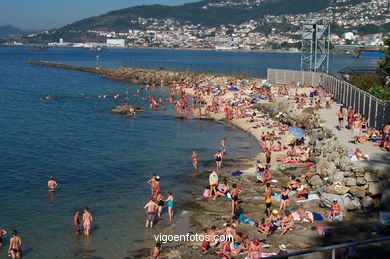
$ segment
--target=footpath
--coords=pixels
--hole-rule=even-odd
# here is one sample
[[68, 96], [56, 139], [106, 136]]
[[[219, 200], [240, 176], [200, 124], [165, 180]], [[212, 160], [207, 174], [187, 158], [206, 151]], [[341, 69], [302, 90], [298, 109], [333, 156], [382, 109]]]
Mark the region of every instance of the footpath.
[[[330, 109], [321, 109], [319, 113], [321, 119], [324, 123], [322, 126], [326, 128], [332, 132], [337, 138], [340, 145], [344, 147], [350, 152], [354, 152], [356, 148], [359, 148], [364, 154], [369, 156], [369, 160], [367, 161], [362, 160], [358, 161], [350, 161], [356, 166], [375, 169], [390, 170], [390, 154], [383, 151], [372, 143], [367, 143], [355, 144], [351, 142], [353, 139], [353, 132], [350, 130], [344, 127], [340, 130], [337, 129], [338, 122], [336, 114], [337, 110], [339, 110], [340, 104], [332, 104]], [[344, 120], [344, 126], [346, 123]]]

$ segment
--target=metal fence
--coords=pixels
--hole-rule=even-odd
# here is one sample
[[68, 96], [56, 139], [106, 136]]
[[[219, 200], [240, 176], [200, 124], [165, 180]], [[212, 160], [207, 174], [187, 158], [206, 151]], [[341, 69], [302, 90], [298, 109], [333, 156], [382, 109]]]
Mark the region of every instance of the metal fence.
[[[327, 251], [331, 251], [331, 257], [329, 258], [336, 259], [336, 249], [351, 247], [362, 245], [372, 244], [373, 243], [385, 242], [387, 243], [382, 246], [386, 248], [389, 244], [390, 236], [385, 236], [383, 237], [376, 238], [365, 240], [363, 240], [347, 243], [322, 247], [313, 248], [311, 249], [302, 251], [294, 252], [283, 254], [267, 257], [271, 259], [282, 258], [286, 258], [301, 255], [305, 255], [320, 252]], [[311, 255], [312, 259], [313, 258], [317, 256]], [[378, 246], [374, 249], [378, 250]], [[365, 256], [368, 258], [371, 256]]]
[[267, 70], [257, 67], [249, 67], [235, 65], [215, 64], [202, 64], [178, 62], [171, 62], [169, 61], [163, 62], [144, 60], [122, 60], [122, 66], [125, 67], [139, 68], [154, 69], [169, 70], [174, 71], [183, 71], [206, 72], [224, 74], [228, 75], [243, 76], [257, 78], [265, 78], [267, 74]]
[[270, 81], [275, 83], [286, 84], [292, 81], [301, 82], [306, 82], [312, 85], [316, 86], [320, 85], [325, 88], [328, 92], [335, 94], [336, 99], [348, 107], [352, 106], [356, 112], [366, 115], [368, 126], [381, 129], [390, 119], [390, 102], [385, 102], [380, 100], [372, 95], [345, 81], [328, 74], [315, 72], [311, 72], [288, 70], [268, 69], [267, 74], [267, 79]]

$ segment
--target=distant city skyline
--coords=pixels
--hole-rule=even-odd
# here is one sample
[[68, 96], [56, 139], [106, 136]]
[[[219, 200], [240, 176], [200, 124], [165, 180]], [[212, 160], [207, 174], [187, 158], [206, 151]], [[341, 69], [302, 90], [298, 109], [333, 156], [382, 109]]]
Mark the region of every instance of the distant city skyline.
[[115, 10], [133, 6], [154, 4], [173, 5], [179, 5], [181, 4], [201, 1], [199, 0], [109, 0], [50, 0], [13, 0], [11, 1], [3, 1], [0, 10], [0, 26], [8, 24], [26, 30], [49, 29], [58, 28], [70, 23], [86, 18], [103, 14]]

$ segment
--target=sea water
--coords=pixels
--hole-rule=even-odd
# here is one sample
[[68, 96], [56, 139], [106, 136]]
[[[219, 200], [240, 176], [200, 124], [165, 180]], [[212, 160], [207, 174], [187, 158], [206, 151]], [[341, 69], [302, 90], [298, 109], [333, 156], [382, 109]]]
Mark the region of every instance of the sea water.
[[[168, 89], [158, 87], [155, 92], [143, 91], [139, 97], [132, 97], [140, 85], [104, 79], [95, 74], [31, 65], [25, 62], [30, 59], [50, 59], [49, 52], [30, 52], [25, 48], [0, 48], [0, 130], [0, 176], [1, 182], [0, 217], [0, 228], [9, 231], [5, 238], [5, 247], [0, 248], [0, 257], [5, 258], [11, 230], [17, 229], [23, 241], [23, 249], [25, 258], [124, 258], [133, 249], [137, 249], [150, 232], [144, 231], [145, 215], [143, 207], [148, 200], [150, 189], [146, 182], [154, 172], [161, 176], [161, 189], [166, 197], [168, 190], [173, 192], [178, 206], [177, 213], [180, 213], [180, 202], [193, 198], [191, 192], [192, 170], [191, 151], [198, 150], [200, 165], [212, 160], [222, 138], [228, 138], [228, 158], [251, 156], [259, 150], [255, 140], [246, 133], [212, 121], [184, 120], [176, 119], [173, 108], [167, 104], [168, 111], [151, 112], [145, 99], [150, 94], [161, 98], [169, 93]], [[90, 238], [73, 235], [72, 219], [75, 209], [82, 209], [88, 206], [94, 218]], [[105, 112], [120, 104], [112, 96], [117, 93], [124, 95], [128, 87], [131, 103], [137, 103], [147, 111], [138, 113], [135, 119]], [[72, 60], [80, 60], [80, 50], [57, 49], [52, 58], [65, 63]], [[59, 185], [55, 193], [47, 193], [47, 180], [53, 174]], [[162, 224], [167, 225], [167, 213], [164, 211]], [[84, 50], [86, 60], [90, 55], [89, 51]], [[39, 100], [46, 96], [50, 96], [50, 100]], [[98, 98], [107, 93], [109, 98]]]
[[[198, 150], [201, 170], [211, 169], [201, 165], [209, 164], [223, 137], [228, 139], [227, 158], [248, 157], [258, 152], [258, 143], [246, 133], [212, 121], [176, 120], [173, 108], [169, 105], [167, 111], [151, 112], [144, 98], [151, 94], [157, 97], [164, 97], [169, 91], [160, 87], [153, 93], [143, 91], [137, 99], [131, 95], [141, 86], [135, 84], [106, 80], [94, 74], [26, 64], [27, 60], [47, 60], [82, 66], [93, 66], [97, 64], [109, 68], [119, 68], [123, 59], [127, 59], [224, 64], [270, 67], [299, 68], [299, 56], [290, 54], [157, 50], [112, 50], [102, 53], [90, 52], [86, 49], [66, 48], [52, 48], [39, 52], [31, 52], [25, 47], [0, 47], [0, 184], [1, 188], [0, 211], [0, 229], [5, 229], [10, 233], [5, 236], [5, 247], [0, 248], [0, 257], [5, 258], [11, 230], [17, 229], [23, 241], [23, 249], [25, 258], [123, 258], [130, 254], [131, 250], [138, 248], [152, 232], [144, 230], [145, 216], [143, 207], [147, 201], [151, 188], [145, 183], [154, 172], [161, 176], [161, 188], [165, 196], [168, 191], [173, 191], [180, 214], [180, 202], [193, 198], [191, 192], [192, 173], [191, 150]], [[74, 209], [82, 209], [88, 206], [94, 218], [90, 238], [73, 235], [72, 220]], [[134, 119], [105, 112], [119, 104], [118, 100], [111, 97], [117, 93], [123, 94], [129, 88], [130, 104], [137, 103], [147, 111], [138, 113]], [[47, 193], [47, 180], [53, 174], [59, 185], [56, 193]], [[337, 55], [338, 63], [349, 65], [355, 61], [349, 57]], [[167, 215], [164, 211], [162, 225], [167, 225]], [[106, 93], [110, 98], [97, 98]], [[46, 96], [50, 96], [50, 100], [39, 100]]]

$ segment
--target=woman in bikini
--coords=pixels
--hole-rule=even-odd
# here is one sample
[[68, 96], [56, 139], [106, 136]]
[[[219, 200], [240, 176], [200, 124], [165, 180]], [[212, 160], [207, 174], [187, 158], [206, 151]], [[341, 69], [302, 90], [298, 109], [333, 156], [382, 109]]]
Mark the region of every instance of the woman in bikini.
[[90, 226], [91, 228], [91, 223], [93, 219], [91, 213], [89, 211], [88, 207], [85, 207], [83, 215], [82, 220], [84, 231], [84, 235], [89, 236]]
[[287, 231], [294, 228], [294, 219], [290, 211], [289, 210], [285, 210], [285, 215], [282, 220], [281, 222], [282, 232], [281, 230], [281, 235], [283, 235], [287, 233]]
[[298, 211], [297, 211], [299, 215], [300, 219], [300, 220], [301, 225], [305, 219], [309, 221], [311, 223], [313, 223], [313, 221], [309, 216], [308, 212], [306, 212], [305, 208], [301, 205], [298, 209]]
[[265, 218], [262, 218], [259, 223], [257, 229], [260, 233], [264, 234], [266, 237], [269, 236], [270, 232], [270, 228], [269, 224], [265, 221]]
[[286, 206], [287, 206], [289, 202], [290, 196], [289, 190], [285, 187], [283, 187], [281, 192], [280, 195], [280, 208], [278, 209], [282, 210], [286, 210]]
[[197, 162], [198, 164], [197, 152], [194, 150], [192, 153], [192, 162], [194, 170], [197, 170]]
[[228, 183], [226, 178], [224, 178], [223, 181], [223, 183], [220, 183], [217, 188], [217, 190], [214, 196], [213, 200], [215, 200], [219, 197], [223, 197], [227, 195], [229, 191], [229, 188]]

